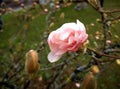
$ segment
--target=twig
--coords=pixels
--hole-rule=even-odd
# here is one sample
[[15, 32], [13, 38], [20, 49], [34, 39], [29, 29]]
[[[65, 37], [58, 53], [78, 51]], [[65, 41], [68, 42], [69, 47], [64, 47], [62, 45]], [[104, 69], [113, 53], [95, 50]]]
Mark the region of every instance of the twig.
[[40, 71], [44, 71], [51, 70], [53, 69], [64, 65], [64, 62], [63, 62], [59, 64], [55, 64], [57, 65], [51, 67], [45, 68], [40, 69]]
[[110, 60], [112, 59], [105, 60], [99, 59], [95, 57], [91, 57], [100, 63], [107, 62], [116, 61], [114, 60]]
[[61, 72], [63, 69], [65, 65], [65, 62], [62, 66], [61, 64], [61, 68], [55, 72], [55, 73], [50, 83], [48, 84], [47, 89], [50, 89], [52, 83], [53, 85], [54, 81], [55, 83], [56, 81], [61, 73]]
[[115, 13], [120, 12], [120, 9], [115, 9], [111, 10], [103, 10], [100, 12], [107, 13], [109, 14], [110, 13]]
[[111, 21], [117, 20], [120, 19], [120, 16], [116, 16], [118, 17], [106, 19], [106, 22]]
[[116, 59], [120, 59], [120, 56], [109, 55], [102, 53], [100, 53], [93, 49], [89, 48], [86, 48], [89, 50], [93, 52], [98, 55], [107, 57]]
[[[93, 65], [94, 65], [94, 60], [91, 59], [88, 64], [82, 66], [78, 66], [71, 74], [70, 73], [69, 80], [64, 81], [61, 85], [60, 83], [60, 87], [62, 88], [67, 84], [72, 81], [76, 81], [76, 79], [78, 74], [83, 72], [88, 69]], [[78, 79], [77, 78], [77, 80], [78, 80]]]
[[8, 88], [11, 89], [15, 89], [14, 85], [10, 84], [6, 81], [7, 82], [3, 81], [1, 82], [0, 83], [0, 87], [1, 89], [3, 85]]

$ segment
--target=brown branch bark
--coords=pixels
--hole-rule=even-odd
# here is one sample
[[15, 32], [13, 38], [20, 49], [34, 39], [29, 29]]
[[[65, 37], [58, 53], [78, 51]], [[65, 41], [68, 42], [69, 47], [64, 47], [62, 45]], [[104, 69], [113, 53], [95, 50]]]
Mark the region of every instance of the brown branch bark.
[[116, 59], [120, 59], [120, 56], [118, 56], [110, 55], [98, 52], [96, 50], [89, 48], [87, 49], [95, 53], [95, 54], [99, 54], [98, 55], [107, 57]]

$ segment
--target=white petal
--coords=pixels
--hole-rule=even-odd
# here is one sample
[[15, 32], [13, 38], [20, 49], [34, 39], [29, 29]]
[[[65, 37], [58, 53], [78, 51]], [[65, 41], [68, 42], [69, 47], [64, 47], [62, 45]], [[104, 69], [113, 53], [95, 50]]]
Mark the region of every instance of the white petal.
[[48, 58], [49, 62], [53, 63], [54, 62], [58, 61], [60, 59], [62, 55], [55, 55], [55, 53], [51, 52], [48, 54]]
[[79, 29], [76, 23], [66, 23], [62, 25], [60, 29], [63, 29], [64, 32], [64, 29], [68, 29], [75, 30], [79, 30]]
[[82, 31], [86, 32], [84, 24], [82, 23], [78, 20], [77, 21], [77, 25], [81, 31]]

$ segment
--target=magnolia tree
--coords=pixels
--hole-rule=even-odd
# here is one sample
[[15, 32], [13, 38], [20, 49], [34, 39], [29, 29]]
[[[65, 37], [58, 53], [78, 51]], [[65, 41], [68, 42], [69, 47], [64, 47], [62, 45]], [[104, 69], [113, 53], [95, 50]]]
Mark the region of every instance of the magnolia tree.
[[[89, 4], [95, 10], [100, 14], [101, 18], [102, 19], [98, 21], [102, 23], [101, 27], [102, 25], [101, 33], [98, 31], [96, 32], [97, 36], [95, 36], [97, 40], [102, 34], [102, 39], [98, 40], [101, 41], [101, 45], [93, 48], [94, 47], [89, 46], [90, 42], [89, 39], [90, 35], [88, 34], [84, 23], [83, 23], [78, 19], [74, 22], [65, 23], [60, 27], [53, 31], [50, 31], [50, 27], [55, 23], [53, 23], [54, 19], [55, 8], [60, 8], [58, 5], [54, 8], [51, 8], [51, 11], [44, 12], [44, 13], [48, 13], [46, 16], [46, 28], [43, 39], [40, 44], [39, 49], [35, 50], [31, 49], [26, 53], [24, 62], [23, 60], [14, 61], [16, 62], [12, 65], [9, 65], [9, 68], [5, 73], [2, 79], [0, 79], [0, 88], [3, 89], [8, 89], [6, 88], [15, 89], [66, 89], [68, 88], [75, 89], [74, 84], [76, 88], [83, 89], [97, 89], [97, 79], [106, 69], [106, 68], [110, 66], [110, 64], [115, 62], [120, 65], [120, 55], [119, 57], [120, 47], [119, 40], [116, 41], [118, 42], [113, 42], [113, 39], [109, 39], [108, 37], [114, 35], [110, 31], [106, 30], [111, 27], [111, 23], [114, 21], [118, 21], [120, 18], [120, 16], [116, 15], [115, 16], [112, 14], [119, 12], [120, 12], [120, 9], [106, 10], [103, 9], [99, 0], [80, 0]], [[39, 55], [42, 51], [46, 49], [46, 48], [50, 50], [50, 51], [47, 56], [48, 59], [43, 59], [49, 61], [45, 64], [46, 66], [47, 67], [40, 66], [42, 65], [39, 59], [41, 59]], [[24, 14], [23, 17], [25, 22], [29, 21], [29, 15]], [[87, 58], [84, 64], [78, 63], [82, 60], [78, 60], [76, 59]], [[16, 57], [14, 53], [13, 55], [18, 59], [21, 59], [25, 57], [20, 55], [19, 56], [19, 52]], [[30, 9], [36, 8], [35, 7], [37, 3], [33, 3], [32, 8]], [[60, 18], [64, 18], [64, 13], [62, 13]], [[26, 14], [28, 9], [23, 8]], [[115, 40], [116, 39], [120, 38], [116, 35], [115, 35]], [[50, 5], [53, 5], [53, 2], [50, 2]], [[25, 43], [23, 39], [21, 43]], [[27, 26], [25, 26], [26, 30]]]

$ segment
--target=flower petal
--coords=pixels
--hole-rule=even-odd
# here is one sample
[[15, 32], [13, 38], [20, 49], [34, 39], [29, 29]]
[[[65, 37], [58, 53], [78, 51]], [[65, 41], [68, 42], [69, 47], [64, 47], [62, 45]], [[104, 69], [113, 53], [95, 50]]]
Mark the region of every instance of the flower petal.
[[81, 31], [86, 32], [84, 24], [82, 23], [78, 20], [77, 21], [77, 25]]
[[51, 52], [48, 54], [48, 58], [49, 62], [53, 63], [54, 62], [58, 61], [61, 57], [63, 55], [56, 55], [55, 53]]
[[79, 28], [76, 23], [66, 23], [59, 28], [62, 29], [65, 33], [65, 31], [70, 30], [74, 31], [75, 30], [79, 30]]

